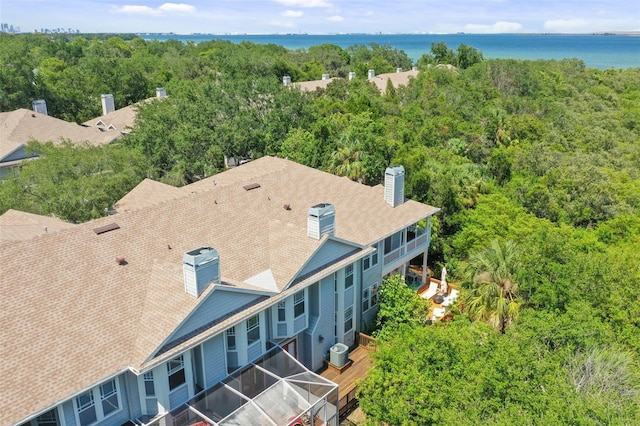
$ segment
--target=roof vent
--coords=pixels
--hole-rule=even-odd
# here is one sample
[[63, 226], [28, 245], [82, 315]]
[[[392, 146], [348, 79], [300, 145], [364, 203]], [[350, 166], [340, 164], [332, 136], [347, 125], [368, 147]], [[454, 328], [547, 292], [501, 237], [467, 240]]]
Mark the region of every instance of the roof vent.
[[183, 255], [183, 270], [185, 293], [198, 298], [211, 283], [220, 283], [220, 275], [219, 254], [213, 247], [201, 247]]
[[322, 74], [322, 80], [330, 80], [330, 74], [324, 73], [326, 74]]
[[114, 111], [115, 111], [114, 95], [110, 94], [103, 94], [101, 98], [102, 100], [103, 115], [105, 115]]
[[375, 76], [375, 70], [371, 69], [369, 69], [368, 72], [368, 79], [373, 79]]
[[292, 81], [290, 76], [283, 76], [283, 83], [285, 86], [289, 86], [290, 85]]
[[253, 184], [244, 185], [243, 188], [244, 189], [247, 191], [249, 191], [255, 189], [260, 188], [260, 184], [258, 183], [251, 183]]
[[157, 87], [156, 90], [156, 97], [159, 98], [163, 98], [167, 97], [166, 92], [164, 88], [165, 87]]
[[405, 172], [404, 167], [400, 165], [396, 165], [387, 168], [385, 172], [385, 180], [384, 197], [385, 201], [393, 207], [396, 207], [404, 202], [404, 180]]
[[356, 74], [355, 72], [349, 72], [348, 77], [349, 80], [353, 80], [355, 78]]
[[46, 101], [44, 100], [34, 100], [32, 103], [33, 111], [39, 113], [46, 115], [48, 115]]
[[120, 228], [118, 224], [114, 223], [112, 223], [99, 227], [93, 229], [96, 234], [98, 235], [115, 230], [116, 230]]
[[335, 233], [335, 209], [333, 205], [326, 203], [322, 203], [310, 207], [308, 211], [308, 237], [318, 240], [325, 234], [334, 235]]

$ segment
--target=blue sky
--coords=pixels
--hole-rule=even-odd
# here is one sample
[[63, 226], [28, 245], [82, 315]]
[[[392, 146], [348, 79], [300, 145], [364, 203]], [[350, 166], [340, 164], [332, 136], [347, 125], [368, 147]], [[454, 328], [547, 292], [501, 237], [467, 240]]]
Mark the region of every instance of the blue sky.
[[172, 2], [145, 0], [0, 0], [0, 17], [2, 21], [20, 27], [22, 32], [29, 32], [43, 28], [76, 28], [83, 32], [156, 32], [232, 34], [315, 33], [453, 33], [457, 32], [476, 33], [579, 33], [603, 31], [640, 30], [640, 0], [354, 0], [176, 0]]

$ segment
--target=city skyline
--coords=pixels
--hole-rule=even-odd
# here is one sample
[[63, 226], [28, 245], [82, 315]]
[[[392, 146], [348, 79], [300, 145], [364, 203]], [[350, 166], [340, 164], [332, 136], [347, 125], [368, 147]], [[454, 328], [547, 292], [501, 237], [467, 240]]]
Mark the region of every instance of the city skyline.
[[138, 33], [153, 32], [231, 34], [263, 34], [296, 33], [322, 34], [339, 33], [582, 33], [613, 31], [640, 31], [640, 4], [635, 0], [587, 0], [579, 2], [571, 0], [483, 0], [402, 0], [393, 2], [353, 0], [220, 0], [216, 1], [188, 0], [179, 3], [143, 0], [110, 1], [106, 0], [2, 0], [2, 21], [27, 32], [39, 31], [43, 28], [75, 28], [84, 33]]

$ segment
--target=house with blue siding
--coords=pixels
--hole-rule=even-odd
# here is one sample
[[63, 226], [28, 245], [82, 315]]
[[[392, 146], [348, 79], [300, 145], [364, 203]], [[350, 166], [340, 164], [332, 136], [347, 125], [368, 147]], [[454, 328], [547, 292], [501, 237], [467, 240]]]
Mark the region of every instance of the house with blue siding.
[[[325, 365], [332, 347], [339, 343], [352, 347], [356, 332], [369, 329], [376, 316], [377, 290], [385, 276], [396, 273], [406, 274], [409, 263], [419, 258], [426, 270], [431, 218], [439, 209], [404, 198], [404, 168], [396, 165], [385, 170], [385, 185], [370, 187], [280, 158], [264, 157], [179, 189], [146, 181], [126, 195], [111, 216], [19, 240], [0, 241], [0, 282], [4, 293], [0, 301], [2, 362], [0, 388], [0, 425], [81, 426], [94, 425], [193, 424], [170, 419], [167, 414], [214, 388], [235, 395], [233, 374], [243, 378], [237, 390], [252, 389], [243, 369], [280, 347], [286, 354], [282, 366], [299, 364], [309, 372], [273, 382], [274, 389], [286, 389], [285, 399]], [[318, 396], [308, 395], [306, 403], [324, 423], [338, 424], [331, 402], [317, 402]], [[233, 414], [213, 411], [195, 416], [209, 424], [226, 424]], [[260, 364], [253, 381], [271, 374]], [[186, 410], [192, 417], [197, 408]]]

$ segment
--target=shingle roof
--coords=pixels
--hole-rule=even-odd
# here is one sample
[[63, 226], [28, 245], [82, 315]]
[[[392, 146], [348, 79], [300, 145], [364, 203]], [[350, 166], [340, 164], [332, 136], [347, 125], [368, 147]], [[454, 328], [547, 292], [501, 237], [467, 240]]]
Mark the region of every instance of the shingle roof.
[[63, 140], [69, 140], [77, 143], [86, 141], [94, 145], [106, 144], [119, 136], [121, 132], [114, 130], [101, 130], [96, 127], [85, 127], [26, 109], [20, 109], [13, 111], [0, 113], [0, 161], [9, 154], [32, 140], [43, 142], [50, 141], [54, 143], [59, 143]]
[[[148, 358], [204, 297], [197, 299], [185, 294], [182, 279], [182, 254], [201, 246], [211, 246], [218, 249], [223, 280], [242, 286], [243, 281], [267, 269], [273, 270], [280, 289], [292, 280], [299, 267], [323, 242], [306, 237], [308, 207], [323, 202], [333, 203], [336, 210], [336, 237], [364, 245], [375, 242], [397, 230], [437, 211], [434, 207], [411, 201], [393, 208], [383, 201], [383, 187], [368, 187], [282, 159], [265, 157], [180, 189], [184, 195], [128, 211], [29, 240], [2, 244], [0, 255], [2, 297], [0, 301], [0, 334], [2, 391], [0, 407], [4, 422], [15, 422], [27, 415], [55, 404], [63, 399], [128, 367], [139, 369], [149, 365]], [[120, 228], [97, 236], [94, 228], [116, 222]], [[247, 191], [242, 186], [258, 182], [261, 187]], [[126, 265], [119, 265], [115, 257], [124, 257]], [[145, 193], [146, 200], [156, 200]], [[165, 190], [162, 185], [150, 185]]]
[[75, 226], [75, 225], [53, 217], [38, 215], [10, 209], [0, 216], [0, 245], [4, 242], [27, 240], [35, 237]]
[[394, 87], [397, 88], [401, 85], [408, 85], [411, 78], [417, 77], [419, 71], [415, 70], [407, 71], [392, 73], [388, 73], [377, 75], [372, 79], [368, 80], [375, 84], [381, 92], [385, 93], [387, 86], [387, 81], [390, 80]]
[[337, 78], [331, 78], [329, 79], [318, 80], [310, 81], [298, 82], [292, 83], [292, 86], [304, 91], [312, 91], [316, 90], [320, 88], [326, 88], [330, 83]]

